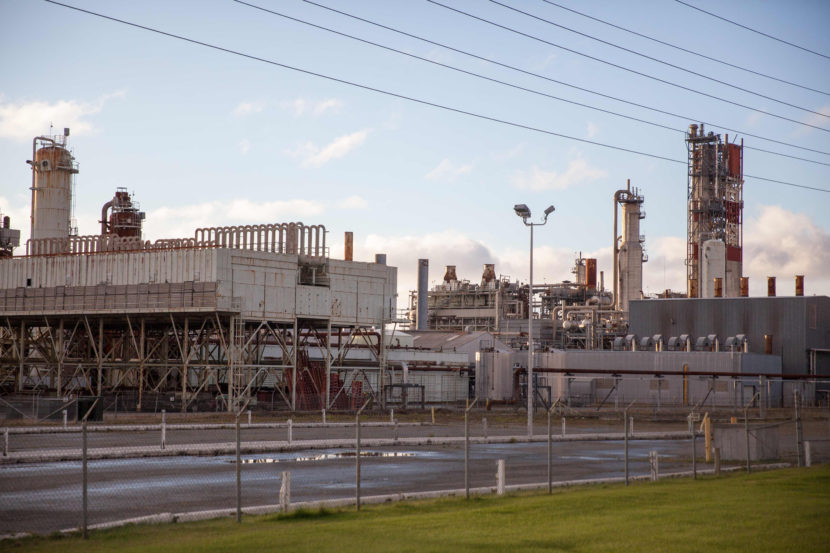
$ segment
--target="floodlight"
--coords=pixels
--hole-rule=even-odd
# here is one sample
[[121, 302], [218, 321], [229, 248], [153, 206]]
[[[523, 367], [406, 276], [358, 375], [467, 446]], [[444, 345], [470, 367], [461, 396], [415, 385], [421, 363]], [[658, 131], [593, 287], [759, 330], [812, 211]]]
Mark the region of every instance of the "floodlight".
[[555, 211], [555, 207], [553, 205], [549, 205], [544, 211], [545, 216], [547, 217], [551, 213]]
[[520, 217], [524, 219], [529, 218], [531, 215], [530, 209], [528, 208], [526, 204], [515, 204], [514, 209], [515, 213]]

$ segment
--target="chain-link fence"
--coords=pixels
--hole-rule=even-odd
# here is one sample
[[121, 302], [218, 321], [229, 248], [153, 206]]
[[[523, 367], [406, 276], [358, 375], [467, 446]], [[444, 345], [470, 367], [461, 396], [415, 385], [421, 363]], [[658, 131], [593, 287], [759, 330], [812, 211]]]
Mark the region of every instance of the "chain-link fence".
[[[378, 412], [365, 402], [363, 414], [316, 413], [274, 420], [250, 411], [196, 424], [180, 413], [158, 412], [152, 421], [65, 422], [61, 419], [37, 425], [6, 426], [3, 430], [3, 454], [0, 473], [0, 535], [22, 532], [47, 533], [71, 529], [93, 529], [131, 521], [179, 521], [280, 511], [323, 504], [342, 505], [451, 494], [503, 493], [525, 488], [548, 489], [571, 482], [653, 479], [671, 474], [753, 469], [779, 461], [803, 465], [830, 461], [830, 421], [820, 409], [795, 409], [787, 420], [761, 421], [758, 408], [746, 409], [747, 419], [720, 414], [713, 423], [706, 413], [692, 412], [686, 419], [656, 420], [647, 408], [614, 411], [616, 419], [585, 418], [588, 413], [557, 404], [535, 416], [532, 440], [522, 416], [510, 410], [490, 411], [477, 403], [456, 411]], [[768, 453], [773, 442], [777, 449], [773, 457]]]

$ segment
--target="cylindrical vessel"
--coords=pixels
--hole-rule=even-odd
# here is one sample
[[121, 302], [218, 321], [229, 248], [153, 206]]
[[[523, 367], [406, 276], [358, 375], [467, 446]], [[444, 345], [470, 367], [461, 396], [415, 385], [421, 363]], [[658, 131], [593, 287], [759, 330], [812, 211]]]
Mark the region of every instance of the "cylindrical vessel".
[[387, 259], [387, 255], [382, 253], [378, 253], [376, 254], [375, 255], [375, 263], [378, 264], [382, 265], [386, 265]]
[[795, 296], [804, 296], [804, 275], [795, 275]]
[[773, 335], [771, 334], [765, 334], [764, 337], [765, 350], [765, 354], [771, 355], [773, 352]]
[[585, 260], [586, 266], [586, 286], [589, 288], [597, 288], [597, 260], [594, 258], [589, 258]]
[[768, 277], [768, 297], [775, 297], [776, 295], [776, 277]]
[[348, 261], [353, 261], [353, 232], [347, 231], [345, 234], [344, 260]]
[[749, 277], [740, 277], [740, 297], [749, 297]]
[[428, 271], [429, 263], [428, 259], [418, 259], [418, 266], [417, 314], [416, 325], [417, 330], [427, 330], [428, 292]]
[[77, 171], [74, 167], [74, 159], [67, 149], [56, 144], [38, 148], [32, 165], [34, 170], [32, 203], [32, 222], [31, 239], [58, 238], [66, 238], [70, 235], [71, 217], [71, 192], [72, 174]]
[[723, 279], [718, 277], [714, 277], [714, 297], [718, 298], [723, 297]]

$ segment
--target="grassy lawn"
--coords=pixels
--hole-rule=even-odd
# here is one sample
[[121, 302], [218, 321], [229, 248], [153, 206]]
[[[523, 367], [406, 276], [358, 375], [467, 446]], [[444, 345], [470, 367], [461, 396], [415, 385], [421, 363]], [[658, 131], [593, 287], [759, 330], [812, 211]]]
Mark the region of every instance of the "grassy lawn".
[[442, 551], [465, 552], [495, 551], [596, 552], [620, 551], [633, 552], [757, 551], [826, 552], [830, 550], [830, 465], [805, 469], [791, 469], [746, 475], [633, 484], [630, 488], [614, 485], [575, 488], [543, 494], [411, 502], [366, 507], [359, 513], [350, 510], [302, 512], [287, 516], [246, 517], [241, 525], [229, 520], [172, 525], [138, 526], [93, 533], [88, 541], [73, 537], [32, 538], [13, 542], [0, 542], [0, 550], [26, 552], [55, 551], [68, 552], [261, 552], [276, 551], [307, 552]]

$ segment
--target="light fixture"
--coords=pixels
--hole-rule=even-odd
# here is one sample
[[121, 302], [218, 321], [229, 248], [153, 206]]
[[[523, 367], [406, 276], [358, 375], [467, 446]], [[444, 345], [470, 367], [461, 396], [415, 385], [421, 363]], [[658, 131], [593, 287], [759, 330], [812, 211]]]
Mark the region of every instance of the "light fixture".
[[514, 210], [517, 215], [522, 218], [525, 219], [529, 218], [531, 215], [530, 209], [528, 208], [526, 204], [514, 204]]

